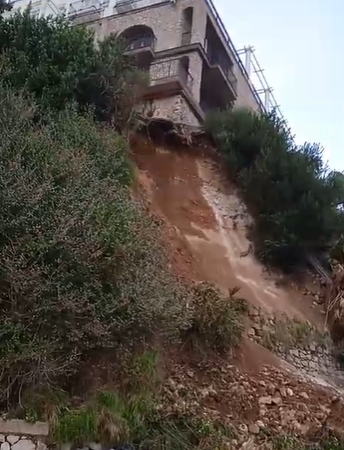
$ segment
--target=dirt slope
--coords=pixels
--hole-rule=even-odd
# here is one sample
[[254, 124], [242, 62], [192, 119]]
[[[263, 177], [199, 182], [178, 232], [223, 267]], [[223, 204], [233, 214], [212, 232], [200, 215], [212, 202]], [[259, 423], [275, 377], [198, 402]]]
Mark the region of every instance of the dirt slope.
[[175, 267], [179, 274], [189, 280], [199, 281], [204, 280], [215, 283], [224, 290], [238, 286], [241, 290], [241, 294], [251, 304], [261, 307], [269, 313], [283, 312], [291, 317], [298, 317], [304, 320], [308, 320], [319, 326], [323, 325], [323, 316], [313, 308], [312, 302], [291, 287], [281, 289], [275, 285], [278, 280], [276, 275], [271, 276], [255, 258], [251, 249], [251, 244], [246, 235], [251, 221], [244, 205], [240, 200], [213, 158], [199, 149], [193, 149], [177, 151], [155, 146], [141, 137], [132, 145], [140, 173], [140, 179], [150, 201], [153, 211], [164, 220], [167, 226]]
[[[215, 283], [224, 290], [238, 286], [247, 301], [271, 314], [285, 313], [290, 316], [308, 320], [321, 328], [325, 319], [318, 308], [314, 308], [313, 301], [289, 283], [284, 283], [287, 287], [281, 289], [281, 278], [274, 274], [268, 274], [250, 251], [251, 245], [246, 235], [251, 220], [244, 206], [227, 180], [213, 154], [199, 148], [173, 149], [159, 147], [143, 137], [137, 137], [131, 146], [138, 167], [140, 184], [150, 204], [152, 212], [164, 222], [167, 236], [166, 243], [170, 252], [174, 270], [187, 281], [207, 281]], [[226, 366], [226, 361], [213, 361], [208, 358], [197, 363], [191, 357], [178, 351], [167, 358], [170, 366], [167, 393], [172, 402], [171, 409], [185, 411], [192, 405], [198, 405], [197, 414], [232, 422], [240, 431], [237, 444], [232, 448], [265, 448], [256, 432], [263, 427], [282, 433], [294, 432], [304, 436], [309, 434], [322, 433], [324, 429], [342, 428], [344, 404], [339, 393], [328, 386], [324, 387], [299, 373], [291, 366], [266, 349], [246, 339], [239, 348], [235, 360]], [[178, 386], [182, 389], [183, 395], [179, 397]]]

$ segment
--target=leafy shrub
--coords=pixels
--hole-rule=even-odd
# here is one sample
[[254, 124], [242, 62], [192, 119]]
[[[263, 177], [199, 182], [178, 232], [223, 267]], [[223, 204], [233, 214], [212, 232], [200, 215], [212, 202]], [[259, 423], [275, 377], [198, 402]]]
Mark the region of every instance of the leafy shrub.
[[23, 89], [38, 100], [40, 108], [63, 109], [68, 102], [75, 101], [82, 107], [93, 105], [96, 117], [107, 122], [114, 120], [115, 125], [119, 128], [123, 127], [131, 117], [133, 107], [140, 93], [140, 89], [148, 82], [135, 70], [131, 60], [123, 52], [123, 46], [118, 38], [113, 35], [95, 45], [95, 38], [92, 31], [84, 27], [75, 27], [65, 18], [37, 18], [30, 16], [29, 10], [23, 13], [17, 13], [0, 21], [0, 73], [2, 80], [15, 88]]
[[244, 110], [236, 110], [213, 114], [209, 117], [206, 126], [214, 138], [231, 174], [234, 175], [245, 199], [250, 206], [256, 219], [257, 250], [263, 259], [286, 268], [305, 261], [309, 254], [320, 254], [330, 246], [342, 232], [344, 223], [344, 214], [338, 207], [344, 199], [343, 174], [329, 171], [322, 159], [322, 149], [316, 144], [305, 144], [300, 147], [295, 146], [291, 133], [284, 123], [273, 114], [260, 114]]
[[0, 336], [0, 398], [11, 398], [17, 392], [31, 386], [63, 383], [78, 367], [78, 362], [94, 349], [114, 350], [120, 345], [129, 346], [156, 333], [173, 340], [189, 324], [184, 306], [183, 291], [169, 272], [156, 227], [141, 203], [133, 199], [130, 192], [132, 169], [128, 160], [126, 142], [110, 129], [98, 127], [89, 115], [80, 115], [72, 108], [45, 116], [44, 125], [31, 122], [36, 109], [7, 89], [0, 88], [0, 198], [2, 208], [0, 219], [0, 310], [1, 317]]
[[192, 325], [190, 331], [198, 337], [214, 350], [224, 351], [230, 349], [238, 344], [241, 340], [244, 329], [244, 325], [243, 321], [244, 315], [247, 311], [247, 305], [244, 300], [235, 296], [236, 290], [230, 292], [228, 297], [223, 295], [217, 287], [205, 282], [195, 286], [192, 298]]
[[12, 7], [11, 3], [10, 3], [5, 0], [0, 0], [0, 16], [3, 12], [8, 11], [9, 11], [13, 8]]

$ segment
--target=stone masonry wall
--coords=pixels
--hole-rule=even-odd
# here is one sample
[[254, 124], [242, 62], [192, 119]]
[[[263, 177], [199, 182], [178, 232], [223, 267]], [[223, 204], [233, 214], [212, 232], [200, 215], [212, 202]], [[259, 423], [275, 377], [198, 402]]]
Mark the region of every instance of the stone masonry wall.
[[[107, 36], [112, 33], [120, 33], [134, 25], [146, 25], [152, 29], [157, 39], [156, 48], [157, 52], [174, 48], [181, 46], [183, 10], [190, 6], [195, 6], [193, 0], [178, 0], [174, 3], [168, 2], [160, 4], [154, 7], [141, 9], [128, 13], [107, 17], [91, 24], [90, 25], [99, 37]], [[259, 106], [256, 101], [254, 96], [249, 87], [247, 81], [235, 61], [234, 54], [231, 57], [234, 63], [233, 70], [237, 79], [237, 93], [238, 97], [235, 103], [235, 107], [247, 107], [255, 110], [259, 110]], [[206, 31], [207, 16], [210, 17], [206, 2], [200, 2], [193, 10], [193, 22], [191, 38], [191, 43], [199, 43], [204, 46]], [[193, 94], [196, 101], [198, 102], [200, 98], [200, 91], [203, 61], [199, 55], [195, 53], [190, 56], [190, 72], [194, 80], [193, 87]], [[216, 22], [213, 23], [216, 29], [217, 27]], [[225, 43], [219, 34], [222, 41]]]
[[[290, 333], [292, 333], [293, 323], [299, 332], [296, 331], [296, 336], [282, 336], [281, 333], [288, 333], [287, 327], [284, 327], [282, 318], [272, 317], [266, 317], [259, 308], [253, 308], [250, 313], [251, 326], [248, 330], [248, 336], [251, 340], [269, 348], [273, 351], [282, 359], [286, 361], [308, 376], [322, 379], [327, 383], [336, 387], [344, 387], [344, 370], [335, 356], [335, 348], [330, 338], [327, 334], [319, 333], [311, 324], [289, 320]], [[300, 336], [302, 333], [302, 327], [305, 327], [304, 336]]]
[[0, 450], [46, 450], [47, 446], [45, 442], [49, 433], [49, 428], [47, 423], [39, 422], [33, 424], [20, 420], [6, 420], [0, 419]]
[[201, 124], [192, 111], [190, 107], [185, 99], [182, 95], [177, 95], [175, 96], [159, 99], [154, 100], [154, 103], [151, 108], [152, 112], [152, 117], [157, 118], [162, 118], [173, 121], [172, 122], [185, 124], [197, 127]]
[[[98, 32], [102, 36], [112, 33], [120, 33], [134, 25], [146, 25], [152, 29], [157, 39], [156, 46], [156, 51], [161, 51], [174, 48], [181, 45], [182, 33], [182, 26], [183, 10], [190, 6], [194, 6], [194, 1], [190, 0], [179, 0], [176, 2], [165, 2], [150, 8], [144, 8], [128, 13], [113, 16], [100, 20], [101, 28]], [[200, 3], [193, 11], [193, 25], [192, 30], [191, 43], [203, 43], [205, 39], [205, 35], [207, 15], [205, 4]]]

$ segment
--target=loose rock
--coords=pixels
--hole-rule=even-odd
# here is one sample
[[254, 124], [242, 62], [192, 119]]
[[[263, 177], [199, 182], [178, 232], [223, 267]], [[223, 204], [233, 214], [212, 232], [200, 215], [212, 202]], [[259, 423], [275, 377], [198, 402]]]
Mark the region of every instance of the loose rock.
[[[47, 450], [47, 446], [44, 442], [40, 441], [38, 441], [37, 444], [36, 450]], [[95, 450], [97, 449], [93, 449], [91, 450]]]
[[309, 399], [309, 397], [307, 393], [305, 392], [303, 392], [299, 395], [305, 399]]
[[250, 433], [253, 434], [259, 434], [260, 430], [260, 426], [259, 428], [258, 424], [250, 424], [248, 428]]
[[280, 396], [276, 396], [272, 398], [272, 403], [276, 405], [281, 405], [282, 403], [282, 398]]
[[[21, 440], [20, 440], [11, 447], [12, 450], [35, 450], [35, 443], [28, 439], [23, 439]], [[2, 448], [1, 450], [3, 450]]]
[[267, 405], [271, 405], [272, 403], [272, 397], [270, 396], [266, 396], [268, 397], [260, 397], [258, 401], [260, 403], [258, 404]]
[[8, 435], [6, 438], [7, 442], [8, 442], [12, 445], [19, 441], [19, 436], [12, 435]]

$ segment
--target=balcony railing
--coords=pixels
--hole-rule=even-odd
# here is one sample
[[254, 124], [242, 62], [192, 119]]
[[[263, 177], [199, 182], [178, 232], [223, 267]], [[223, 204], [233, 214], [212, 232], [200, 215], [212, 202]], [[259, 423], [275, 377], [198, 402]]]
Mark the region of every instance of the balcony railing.
[[87, 13], [89, 12], [100, 13], [102, 9], [103, 9], [102, 4], [99, 0], [79, 0], [74, 2], [70, 3], [70, 6], [68, 15], [72, 16], [81, 13]]
[[237, 87], [237, 80], [231, 67], [231, 65], [227, 57], [220, 52], [211, 49], [209, 45], [207, 39], [205, 42], [205, 50], [209, 61], [211, 65], [219, 66], [222, 70], [225, 76], [230, 83], [236, 93]]
[[156, 39], [155, 36], [149, 36], [145, 35], [147, 36], [138, 36], [134, 38], [127, 38], [126, 41], [126, 51], [128, 52], [137, 50], [142, 49], [150, 49], [154, 51], [156, 43]]
[[186, 87], [191, 91], [193, 84], [193, 79], [190, 73], [182, 65], [180, 59], [176, 58], [170, 60], [158, 62], [153, 63], [150, 68], [150, 77], [152, 81], [158, 81], [167, 80], [172, 78], [176, 78]]
[[120, 14], [132, 11], [133, 10], [139, 9], [151, 6], [169, 1], [170, 0], [118, 0], [115, 6], [114, 5], [113, 13], [116, 14]]

